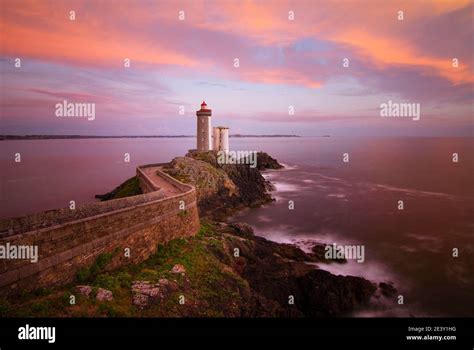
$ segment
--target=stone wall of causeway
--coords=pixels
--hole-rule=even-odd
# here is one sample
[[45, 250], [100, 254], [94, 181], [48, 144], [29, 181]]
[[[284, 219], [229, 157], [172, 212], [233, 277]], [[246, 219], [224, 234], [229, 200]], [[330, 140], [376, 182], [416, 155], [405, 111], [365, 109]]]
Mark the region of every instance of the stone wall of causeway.
[[[37, 246], [39, 258], [36, 263], [22, 259], [0, 259], [0, 295], [10, 295], [22, 291], [29, 291], [39, 288], [52, 287], [73, 282], [79, 269], [91, 266], [101, 254], [107, 253], [111, 258], [105, 269], [113, 269], [125, 264], [142, 262], [154, 252], [157, 246], [175, 238], [191, 236], [197, 233], [200, 226], [196, 202], [196, 192], [194, 187], [180, 182], [157, 169], [156, 174], [180, 190], [179, 194], [164, 198], [159, 186], [142, 171], [136, 170], [140, 181], [152, 187], [156, 190], [141, 195], [87, 205], [73, 210], [63, 209], [20, 218], [3, 220], [0, 224], [0, 246]], [[184, 202], [186, 210], [181, 210], [179, 205]], [[128, 258], [126, 251], [130, 253]]]

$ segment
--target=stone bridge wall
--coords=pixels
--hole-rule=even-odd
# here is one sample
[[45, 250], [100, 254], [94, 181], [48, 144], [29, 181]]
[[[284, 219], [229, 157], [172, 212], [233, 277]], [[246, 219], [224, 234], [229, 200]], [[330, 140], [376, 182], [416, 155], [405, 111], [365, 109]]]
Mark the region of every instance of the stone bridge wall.
[[[193, 186], [181, 183], [158, 170], [158, 175], [179, 189], [180, 193], [171, 197], [163, 198], [163, 192], [138, 167], [137, 173], [140, 183], [156, 190], [141, 195], [85, 205], [75, 210], [63, 209], [12, 219], [0, 220], [0, 246], [38, 246], [39, 262], [33, 263], [28, 260], [10, 259], [0, 259], [0, 295], [14, 294], [20, 291], [29, 291], [43, 287], [51, 287], [73, 282], [79, 269], [92, 265], [100, 254], [109, 253], [112, 258], [106, 269], [113, 269], [125, 264], [141, 262], [155, 252], [157, 245], [176, 238], [195, 235], [199, 229], [199, 220], [196, 203], [196, 192]], [[179, 209], [182, 200], [185, 204], [185, 211]], [[126, 257], [124, 253], [127, 247], [130, 252], [130, 257]]]

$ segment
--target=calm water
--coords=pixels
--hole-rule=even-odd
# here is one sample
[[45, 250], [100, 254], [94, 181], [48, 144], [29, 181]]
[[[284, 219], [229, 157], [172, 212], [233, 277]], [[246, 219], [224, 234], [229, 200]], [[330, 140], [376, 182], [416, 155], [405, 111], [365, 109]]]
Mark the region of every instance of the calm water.
[[[231, 219], [247, 222], [254, 226], [258, 234], [276, 241], [296, 243], [306, 249], [312, 241], [342, 244], [360, 244], [365, 246], [365, 263], [352, 262], [320, 266], [337, 274], [359, 275], [375, 281], [392, 281], [404, 297], [405, 304], [395, 309], [385, 310], [382, 304], [379, 309], [358, 315], [474, 315], [474, 232], [473, 139], [453, 138], [354, 139], [326, 138], [237, 139], [232, 138], [231, 149], [264, 150], [288, 166], [285, 170], [267, 173], [268, 178], [276, 184], [275, 202], [262, 208], [243, 211]], [[0, 162], [1, 170], [1, 217], [15, 216], [67, 206], [71, 199], [79, 204], [94, 201], [94, 194], [106, 192], [135, 174], [135, 167], [140, 164], [168, 161], [194, 147], [194, 139], [95, 139], [78, 140], [2, 141]], [[14, 153], [21, 153], [22, 163], [14, 163]], [[459, 163], [452, 163], [451, 158], [454, 152], [459, 153]], [[397, 210], [397, 200], [404, 200], [404, 211]], [[342, 163], [342, 153], [349, 153], [349, 163]], [[458, 248], [460, 257], [452, 258], [452, 248]], [[130, 164], [123, 161], [124, 152], [131, 155]], [[295, 210], [288, 210], [288, 200], [294, 200]]]

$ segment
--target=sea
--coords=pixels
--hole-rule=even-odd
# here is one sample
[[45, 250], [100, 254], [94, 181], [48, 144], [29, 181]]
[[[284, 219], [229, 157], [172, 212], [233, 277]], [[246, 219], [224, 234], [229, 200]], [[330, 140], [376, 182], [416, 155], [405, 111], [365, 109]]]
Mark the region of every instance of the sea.
[[[265, 172], [264, 176], [274, 184], [273, 202], [260, 208], [245, 209], [228, 220], [250, 223], [258, 235], [274, 241], [296, 244], [308, 252], [315, 243], [364, 246], [364, 262], [349, 259], [345, 264], [332, 263], [314, 266], [335, 274], [360, 276], [377, 283], [382, 282], [391, 283], [397, 290], [394, 303], [382, 298], [375, 298], [367, 309], [359, 310], [351, 315], [357, 317], [399, 317], [474, 316], [474, 138], [456, 138], [298, 137], [256, 138], [230, 138], [232, 150], [265, 151], [285, 165], [285, 169]], [[136, 166], [149, 163], [166, 162], [177, 156], [182, 156], [196, 144], [193, 138], [116, 138], [108, 139], [0, 140], [1, 185], [0, 190], [0, 218], [7, 218], [67, 207], [72, 199], [78, 205], [95, 202], [94, 195], [107, 192], [134, 175]]]

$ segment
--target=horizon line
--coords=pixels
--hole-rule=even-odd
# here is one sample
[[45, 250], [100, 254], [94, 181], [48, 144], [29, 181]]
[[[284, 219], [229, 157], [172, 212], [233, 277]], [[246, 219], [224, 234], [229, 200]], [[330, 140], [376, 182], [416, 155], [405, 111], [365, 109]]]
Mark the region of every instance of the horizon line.
[[[13, 139], [55, 139], [76, 138], [74, 139], [83, 138], [196, 138], [196, 135], [186, 135], [182, 134], [178, 135], [90, 135], [68, 134], [5, 134], [0, 136], [0, 140]], [[302, 137], [301, 135], [287, 134], [232, 134], [228, 137]]]

